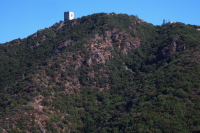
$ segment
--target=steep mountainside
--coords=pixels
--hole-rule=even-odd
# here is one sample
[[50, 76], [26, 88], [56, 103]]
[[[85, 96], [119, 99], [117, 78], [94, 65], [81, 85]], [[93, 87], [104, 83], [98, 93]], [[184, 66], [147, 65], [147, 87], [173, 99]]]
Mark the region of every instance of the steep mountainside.
[[188, 25], [180, 23], [169, 23], [163, 26], [155, 26], [144, 21], [134, 16], [129, 16], [125, 14], [103, 13], [99, 13], [68, 21], [56, 23], [52, 27], [40, 30], [25, 39], [17, 39], [0, 46], [0, 132], [10, 133], [23, 132], [27, 133], [46, 132], [52, 133], [63, 132], [104, 132], [179, 132], [200, 132], [200, 126], [200, 31], [196, 30], [198, 26]]

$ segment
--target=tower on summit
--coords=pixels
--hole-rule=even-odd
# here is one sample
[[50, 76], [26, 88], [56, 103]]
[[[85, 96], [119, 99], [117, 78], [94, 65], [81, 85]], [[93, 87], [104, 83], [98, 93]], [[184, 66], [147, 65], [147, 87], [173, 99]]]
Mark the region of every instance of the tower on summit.
[[64, 12], [64, 21], [69, 20], [70, 20], [74, 19], [74, 12]]

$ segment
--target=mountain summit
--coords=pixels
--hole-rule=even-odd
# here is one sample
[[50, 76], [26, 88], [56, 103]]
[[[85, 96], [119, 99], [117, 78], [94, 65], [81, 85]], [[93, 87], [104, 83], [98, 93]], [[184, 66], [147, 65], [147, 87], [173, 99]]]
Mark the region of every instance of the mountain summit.
[[24, 132], [28, 133], [43, 132], [55, 133], [78, 132], [144, 132], [200, 132], [200, 73], [200, 32], [195, 25], [186, 25], [182, 23], [168, 23], [162, 26], [155, 26], [142, 20], [135, 16], [130, 16], [125, 14], [105, 13], [99, 13], [68, 21], [62, 21], [48, 28], [40, 30], [24, 39], [17, 39], [7, 43], [0, 45], [0, 132], [5, 133], [13, 133]]

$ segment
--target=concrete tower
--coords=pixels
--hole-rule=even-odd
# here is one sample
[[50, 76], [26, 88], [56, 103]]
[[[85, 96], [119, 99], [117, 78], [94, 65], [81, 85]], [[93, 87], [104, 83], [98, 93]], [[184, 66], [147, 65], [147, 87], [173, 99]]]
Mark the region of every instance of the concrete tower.
[[64, 12], [64, 21], [69, 20], [70, 20], [74, 19], [74, 12]]

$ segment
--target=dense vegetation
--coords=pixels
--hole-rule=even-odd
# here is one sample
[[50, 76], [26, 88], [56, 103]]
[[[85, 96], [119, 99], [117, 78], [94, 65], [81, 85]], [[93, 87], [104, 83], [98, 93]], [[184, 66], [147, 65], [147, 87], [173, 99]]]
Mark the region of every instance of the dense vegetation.
[[53, 133], [62, 132], [100, 132], [104, 133], [109, 132], [182, 132], [200, 132], [200, 32], [192, 25], [186, 25], [182, 23], [171, 23], [161, 26], [154, 26], [134, 16], [129, 16], [125, 14], [109, 14], [101, 13], [87, 16], [73, 20], [57, 23], [51, 27], [39, 31], [25, 39], [17, 39], [0, 46], [0, 132], [16, 133], [21, 132], [49, 132]]

